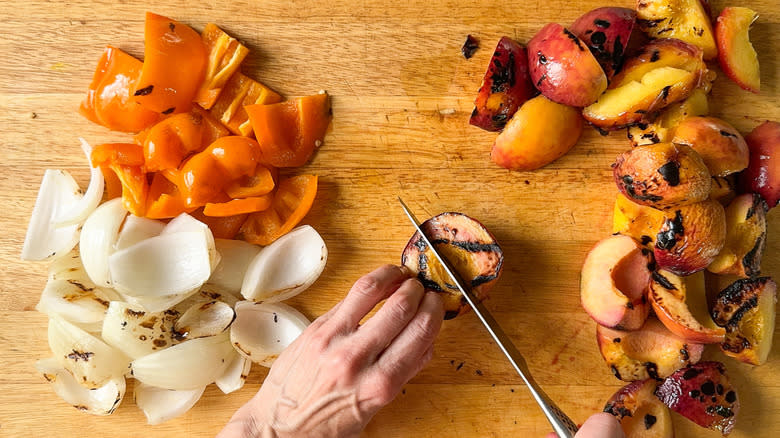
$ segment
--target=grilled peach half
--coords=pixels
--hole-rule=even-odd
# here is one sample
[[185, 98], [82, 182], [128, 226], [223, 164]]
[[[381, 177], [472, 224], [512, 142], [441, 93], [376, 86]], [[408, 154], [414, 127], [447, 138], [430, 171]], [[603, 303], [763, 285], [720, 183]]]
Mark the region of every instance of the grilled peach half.
[[709, 361], [699, 363], [680, 369], [663, 381], [657, 388], [655, 393], [658, 398], [672, 410], [692, 421], [700, 426], [718, 431], [725, 435], [731, 432], [735, 424], [737, 414], [740, 406], [736, 391], [729, 381], [725, 367], [722, 363]]
[[[493, 235], [478, 221], [462, 213], [446, 212], [430, 218], [421, 224], [421, 228], [439, 253], [451, 263], [462, 280], [466, 281], [479, 301], [484, 300], [499, 278], [503, 268], [503, 252]], [[451, 319], [468, 311], [469, 305], [449, 278], [441, 262], [430, 250], [421, 235], [415, 231], [402, 253], [401, 263], [415, 273], [427, 291], [439, 293], [444, 303], [445, 319]]]
[[659, 380], [670, 375], [680, 368], [699, 361], [704, 348], [702, 344], [689, 342], [672, 333], [659, 321], [651, 316], [639, 330], [628, 331], [611, 329], [601, 326], [597, 326], [597, 340], [602, 356], [612, 372], [618, 379], [626, 381], [633, 381], [651, 378]]
[[637, 0], [637, 21], [639, 28], [652, 38], [671, 38], [680, 40], [703, 49], [704, 59], [710, 60], [718, 56], [718, 48], [716, 44], [710, 16], [702, 0]]
[[712, 309], [712, 316], [715, 322], [726, 329], [725, 341], [720, 345], [721, 350], [726, 354], [744, 362], [755, 365], [763, 364], [767, 359], [772, 346], [775, 323], [777, 296], [777, 284], [767, 276], [759, 278], [738, 280], [720, 292]]
[[644, 295], [650, 280], [649, 262], [640, 244], [630, 237], [621, 235], [613, 235], [597, 243], [588, 254], [584, 263], [581, 274], [581, 303], [586, 312], [598, 323], [606, 327], [634, 330], [641, 327], [650, 311]]
[[708, 168], [712, 176], [725, 176], [745, 169], [749, 162], [749, 149], [742, 135], [730, 124], [720, 119], [712, 117], [689, 117], [682, 121], [677, 127], [674, 135], [673, 142], [679, 144], [685, 144], [697, 151]]
[[606, 92], [600, 96], [596, 102], [583, 109], [583, 115], [592, 125], [605, 130], [611, 130], [653, 120], [655, 114], [672, 103], [685, 99], [706, 81], [708, 70], [702, 58], [702, 52], [698, 48], [677, 40], [657, 40], [646, 45], [638, 55], [626, 61], [622, 71], [614, 77]]
[[632, 9], [616, 7], [601, 7], [590, 11], [578, 18], [570, 27], [571, 31], [585, 43], [596, 58], [609, 79], [621, 70], [624, 60], [625, 52], [635, 24], [636, 12]]
[[525, 102], [515, 114], [495, 141], [491, 153], [491, 160], [498, 165], [511, 170], [525, 171], [532, 170], [545, 166], [562, 156], [576, 144], [582, 133], [584, 122], [579, 111], [572, 107], [553, 102], [543, 95], [539, 95]]
[[499, 41], [492, 56], [475, 101], [475, 107], [470, 118], [470, 124], [488, 131], [500, 131], [506, 124], [521, 105], [527, 100], [536, 95], [537, 91], [532, 84], [529, 76], [527, 51], [525, 47], [507, 37], [502, 37]]
[[639, 438], [674, 438], [674, 432], [672, 420], [668, 407], [661, 402], [655, 395], [658, 382], [653, 379], [646, 379], [630, 383], [619, 390], [609, 399], [604, 408], [604, 412], [608, 412], [618, 419], [626, 437]]
[[566, 105], [577, 107], [583, 107], [596, 101], [599, 96], [607, 87], [607, 77], [600, 65], [586, 45], [571, 31], [556, 23], [549, 23], [538, 32], [528, 43], [529, 64], [531, 79], [538, 90], [551, 100]]
[[754, 21], [758, 18], [758, 14], [753, 10], [743, 7], [725, 7], [717, 19], [716, 32], [715, 32], [718, 48], [718, 61], [725, 74], [742, 88], [758, 94], [760, 90], [760, 72], [758, 56], [749, 39], [749, 30]]
[[730, 204], [732, 200], [736, 197], [737, 183], [737, 174], [733, 174], [726, 177], [712, 177], [712, 185], [710, 193], [710, 199], [715, 200], [725, 207]]
[[744, 194], [735, 198], [726, 209], [726, 240], [723, 248], [707, 269], [711, 272], [718, 274], [730, 274], [745, 278], [757, 276], [760, 272], [761, 261], [766, 242], [767, 225], [766, 220], [765, 203], [758, 194]]
[[723, 206], [716, 201], [709, 199], [698, 203], [676, 207], [671, 210], [666, 211], [666, 218], [657, 236], [654, 251], [655, 260], [659, 268], [665, 269], [680, 275], [689, 275], [702, 270], [709, 266], [724, 246], [726, 237], [726, 218]]
[[639, 204], [662, 209], [699, 202], [707, 199], [711, 188], [711, 177], [704, 163], [698, 153], [688, 146], [669, 143], [660, 143], [631, 149], [620, 155], [613, 165], [613, 175], [618, 188], [627, 198]]
[[716, 325], [708, 311], [703, 271], [688, 277], [680, 277], [668, 271], [661, 270], [653, 273], [648, 296], [657, 317], [670, 331], [689, 342], [702, 343], [715, 343], [722, 342], [725, 336], [725, 329]]

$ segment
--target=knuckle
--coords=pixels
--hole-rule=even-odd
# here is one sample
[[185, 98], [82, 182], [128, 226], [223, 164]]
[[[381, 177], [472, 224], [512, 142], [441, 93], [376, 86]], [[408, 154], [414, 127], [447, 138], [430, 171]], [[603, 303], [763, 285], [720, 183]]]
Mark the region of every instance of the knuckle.
[[415, 319], [413, 328], [415, 335], [415, 337], [426, 342], [432, 342], [438, 333], [438, 325], [430, 313], [420, 313]]
[[371, 275], [367, 275], [358, 279], [353, 286], [353, 291], [360, 296], [368, 298], [374, 298], [378, 296], [381, 291], [381, 285], [378, 279]]
[[408, 294], [402, 294], [394, 298], [388, 307], [391, 316], [394, 320], [401, 321], [407, 321], [412, 318], [417, 310], [417, 303], [414, 297]]

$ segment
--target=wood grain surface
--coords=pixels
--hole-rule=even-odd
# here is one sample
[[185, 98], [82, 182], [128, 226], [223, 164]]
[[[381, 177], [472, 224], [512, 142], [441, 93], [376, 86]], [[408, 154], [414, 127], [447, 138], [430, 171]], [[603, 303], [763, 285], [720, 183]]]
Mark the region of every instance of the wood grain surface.
[[[148, 426], [130, 395], [110, 418], [94, 417], [78, 412], [57, 397], [32, 366], [37, 359], [49, 356], [45, 317], [34, 310], [46, 278], [44, 263], [21, 262], [19, 254], [44, 168], [68, 169], [85, 186], [89, 177], [77, 140], [80, 135], [92, 143], [126, 141], [131, 137], [91, 124], [76, 113], [103, 47], [110, 43], [141, 57], [143, 53], [143, 22], [146, 9], [172, 17], [200, 29], [211, 20], [245, 42], [252, 51], [243, 70], [286, 96], [307, 95], [324, 88], [333, 96], [334, 126], [325, 143], [305, 171], [321, 175], [321, 190], [306, 221], [321, 232], [331, 253], [320, 281], [290, 302], [312, 319], [337, 302], [360, 275], [383, 263], [399, 263], [401, 250], [412, 232], [395, 198], [400, 195], [421, 218], [445, 211], [460, 211], [481, 220], [497, 237], [506, 252], [505, 272], [487, 305], [524, 354], [537, 380], [563, 410], [580, 423], [600, 408], [620, 385], [604, 365], [595, 343], [595, 325], [579, 306], [579, 269], [589, 247], [610, 233], [612, 205], [616, 194], [609, 167], [617, 154], [630, 147], [622, 131], [604, 138], [589, 128], [571, 152], [539, 172], [506, 172], [489, 161], [489, 151], [495, 135], [467, 125], [473, 99], [495, 43], [505, 34], [525, 43], [548, 21], [569, 24], [585, 11], [608, 4], [604, 0], [486, 1], [467, 0], [387, 1], [246, 0], [220, 1], [57, 1], [4, 0], [0, 6], [0, 148], [0, 378], [0, 437], [78, 437], [87, 436], [206, 437], [215, 435], [236, 409], [257, 391], [267, 372], [256, 365], [244, 389], [226, 396], [212, 385], [189, 414], [159, 426]], [[432, 363], [406, 386], [399, 398], [376, 415], [364, 434], [370, 437], [542, 437], [551, 429], [519, 379], [472, 313], [444, 324]], [[711, 98], [712, 113], [731, 122], [744, 133], [766, 118], [780, 120], [780, 38], [780, 9], [777, 0], [741, 2], [762, 14], [751, 33], [762, 66], [762, 95], [742, 91], [720, 73]], [[780, 434], [780, 345], [777, 341], [766, 365], [754, 368], [724, 357], [712, 346], [704, 357], [725, 361], [743, 403], [733, 437], [774, 438]], [[763, 271], [780, 277], [780, 211], [769, 213], [770, 230]], [[713, 437], [719, 434], [701, 429], [674, 413], [677, 437]], [[472, 59], [465, 60], [459, 50], [467, 34], [474, 34], [482, 44]], [[717, 13], [728, 3], [714, 0]], [[633, 7], [631, 0], [612, 4]]]

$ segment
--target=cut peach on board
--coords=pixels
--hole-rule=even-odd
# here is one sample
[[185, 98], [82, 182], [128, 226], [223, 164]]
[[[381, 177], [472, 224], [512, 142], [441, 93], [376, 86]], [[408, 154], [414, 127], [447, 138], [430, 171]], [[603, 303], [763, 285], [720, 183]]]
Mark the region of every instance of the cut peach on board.
[[653, 379], [646, 379], [630, 383], [619, 390], [609, 399], [604, 408], [604, 412], [608, 412], [618, 419], [626, 437], [637, 438], [674, 438], [674, 432], [672, 420], [668, 407], [661, 402], [654, 393], [659, 383]]
[[586, 257], [581, 274], [581, 304], [588, 314], [598, 323], [606, 327], [633, 330], [642, 326], [650, 310], [645, 295], [650, 279], [649, 262], [640, 244], [629, 236], [613, 235], [597, 243]]
[[718, 60], [723, 72], [743, 89], [756, 93], [760, 92], [760, 72], [758, 56], [749, 39], [749, 29], [758, 17], [756, 11], [743, 7], [725, 7], [717, 19], [716, 29], [715, 33], [718, 47]]

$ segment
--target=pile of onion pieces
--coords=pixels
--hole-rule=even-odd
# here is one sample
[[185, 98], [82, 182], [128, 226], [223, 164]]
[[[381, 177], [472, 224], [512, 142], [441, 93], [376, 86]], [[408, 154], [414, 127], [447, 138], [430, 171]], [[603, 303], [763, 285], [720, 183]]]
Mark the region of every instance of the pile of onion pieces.
[[[48, 279], [36, 308], [49, 316], [48, 341], [53, 356], [35, 363], [57, 395], [81, 411], [98, 415], [110, 415], [124, 399], [128, 379], [134, 380], [133, 391], [135, 402], [153, 425], [182, 415], [197, 402], [207, 385], [214, 383], [226, 394], [242, 388], [253, 362], [268, 367], [281, 351], [295, 339], [309, 323], [305, 316], [282, 302], [310, 287], [323, 271], [328, 253], [322, 237], [309, 225], [300, 226], [268, 246], [260, 247], [243, 241], [215, 239], [207, 226], [185, 213], [167, 223], [128, 214], [119, 198], [101, 203], [105, 184], [99, 168], [91, 168], [91, 180], [85, 192], [67, 171], [46, 169], [27, 232], [22, 253], [23, 260], [49, 260]], [[88, 162], [92, 148], [82, 139], [81, 143]]]

